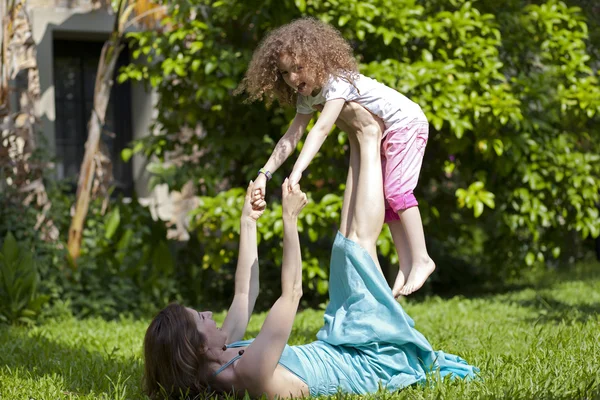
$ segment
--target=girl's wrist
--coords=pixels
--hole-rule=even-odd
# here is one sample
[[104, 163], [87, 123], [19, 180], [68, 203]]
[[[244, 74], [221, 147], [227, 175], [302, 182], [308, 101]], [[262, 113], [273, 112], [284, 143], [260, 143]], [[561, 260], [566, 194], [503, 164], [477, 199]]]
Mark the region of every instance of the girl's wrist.
[[266, 177], [267, 181], [271, 180], [272, 178], [272, 173], [268, 170], [266, 168], [262, 168], [258, 170], [258, 175], [262, 174]]

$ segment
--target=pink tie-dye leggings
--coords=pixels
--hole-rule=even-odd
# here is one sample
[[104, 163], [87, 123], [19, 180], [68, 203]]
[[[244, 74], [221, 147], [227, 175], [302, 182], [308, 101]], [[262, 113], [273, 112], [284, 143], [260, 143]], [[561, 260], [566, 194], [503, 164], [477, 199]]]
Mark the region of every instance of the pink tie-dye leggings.
[[382, 163], [385, 204], [385, 222], [400, 220], [397, 212], [419, 205], [413, 193], [417, 184], [428, 138], [428, 121], [417, 119], [398, 129], [386, 132], [381, 145], [381, 157]]

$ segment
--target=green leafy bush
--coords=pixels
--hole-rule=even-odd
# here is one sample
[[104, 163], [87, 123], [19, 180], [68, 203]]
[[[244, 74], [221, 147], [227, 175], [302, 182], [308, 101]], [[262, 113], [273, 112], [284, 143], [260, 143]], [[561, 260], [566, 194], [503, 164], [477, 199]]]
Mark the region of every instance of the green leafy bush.
[[[599, 236], [600, 143], [595, 132], [600, 113], [599, 48], [600, 29], [592, 0], [548, 1], [506, 0], [499, 9], [497, 1], [415, 0], [338, 0], [224, 1], [193, 0], [168, 2], [169, 16], [162, 31], [131, 33], [132, 55], [140, 61], [124, 69], [120, 79], [136, 79], [154, 87], [158, 94], [157, 134], [138, 141], [122, 154], [125, 158], [139, 152], [152, 158], [153, 183], [165, 183], [175, 190], [192, 180], [202, 197], [199, 208], [193, 213], [194, 233], [189, 243], [168, 242], [163, 222], [153, 220], [149, 211], [135, 202], [112, 199], [105, 216], [97, 203], [92, 204], [85, 229], [81, 257], [73, 273], [63, 251], [74, 197], [58, 188], [50, 189], [51, 217], [63, 235], [58, 243], [43, 243], [34, 229], [36, 211], [11, 201], [10, 193], [0, 193], [0, 238], [11, 231], [19, 244], [30, 249], [39, 267], [41, 293], [71, 305], [77, 315], [97, 314], [112, 318], [125, 311], [142, 315], [175, 299], [208, 306], [227, 300], [232, 292], [243, 190], [264, 163], [295, 111], [258, 104], [247, 105], [230, 93], [241, 79], [254, 48], [267, 31], [302, 15], [313, 15], [338, 27], [353, 45], [363, 72], [408, 95], [422, 106], [431, 123], [431, 132], [417, 194], [430, 250], [439, 267], [432, 281], [452, 282], [452, 275], [461, 277], [461, 284], [479, 275], [495, 278], [520, 273], [523, 264], [533, 267], [552, 263], [564, 265], [583, 256], [583, 239]], [[301, 182], [313, 199], [301, 218], [306, 304], [318, 304], [326, 292], [329, 251], [338, 224], [347, 165], [348, 144], [345, 133], [334, 131]], [[269, 209], [259, 222], [262, 289], [259, 301], [266, 306], [278, 292], [282, 232], [278, 188], [294, 160], [284, 164], [268, 187]], [[388, 230], [384, 229], [377, 243], [385, 268], [398, 262]], [[468, 265], [469, 274], [455, 272]]]
[[170, 301], [178, 298], [176, 274], [175, 250], [173, 244], [168, 241], [165, 224], [152, 218], [150, 211], [135, 200], [127, 201], [117, 198], [110, 200], [107, 214], [103, 214], [100, 200], [92, 202], [83, 234], [81, 255], [75, 268], [69, 262], [65, 251], [69, 225], [71, 221], [70, 210], [75, 197], [59, 183], [49, 186], [49, 196], [53, 202], [49, 214], [62, 235], [57, 243], [45, 242], [34, 229], [37, 211], [12, 201], [9, 193], [0, 194], [0, 234], [11, 232], [37, 262], [40, 278], [39, 291], [50, 298], [51, 303], [60, 303], [62, 308], [67, 304], [77, 316], [95, 315], [114, 318], [123, 313], [146, 315], [155, 311]]
[[[523, 265], [566, 264], [581, 257], [583, 239], [599, 235], [600, 218], [596, 208], [600, 200], [600, 141], [593, 139], [600, 114], [600, 86], [596, 72], [600, 62], [597, 44], [589, 39], [600, 36], [600, 26], [585, 19], [594, 17], [593, 2], [578, 0], [584, 11], [557, 0], [542, 1], [508, 0], [499, 9], [497, 1], [415, 0], [345, 0], [257, 2], [192, 0], [187, 2], [171, 2], [167, 30], [131, 34], [134, 56], [143, 61], [123, 69], [121, 79], [134, 79], [151, 84], [159, 94], [158, 134], [137, 142], [131, 151], [155, 156], [154, 179], [176, 189], [188, 181], [196, 182], [199, 193], [226, 201], [219, 193], [234, 187], [244, 187], [264, 162], [294, 114], [292, 110], [258, 104], [246, 105], [230, 91], [241, 79], [254, 49], [267, 31], [302, 15], [313, 15], [336, 26], [350, 41], [361, 64], [361, 71], [408, 95], [422, 106], [432, 125], [417, 194], [431, 251], [443, 263], [469, 264], [477, 268], [477, 273], [495, 277], [519, 273]], [[305, 174], [302, 186], [312, 194], [315, 202], [322, 202], [329, 193], [335, 195], [339, 206], [347, 167], [347, 145], [344, 133], [334, 132]], [[234, 218], [218, 212], [220, 204], [206, 201], [200, 211], [209, 233], [198, 233], [201, 240], [219, 236], [221, 219], [234, 223]], [[328, 261], [318, 239], [330, 235], [332, 220], [326, 219], [327, 228], [314, 228], [306, 260], [318, 259], [320, 265]], [[230, 249], [208, 244], [206, 256], [215, 268], [230, 262]], [[380, 250], [390, 264], [396, 260], [386, 229], [380, 239]], [[292, 166], [289, 160], [274, 177], [268, 192], [279, 185]], [[262, 236], [279, 235], [274, 217], [261, 227]], [[318, 264], [306, 261], [305, 269]]]
[[107, 213], [104, 216], [98, 203], [90, 210], [83, 233], [81, 256], [74, 267], [64, 269], [65, 278], [62, 282], [62, 299], [68, 299], [78, 315], [100, 315], [112, 319], [122, 313], [130, 313], [136, 315], [147, 315], [168, 302], [177, 298], [175, 278], [175, 261], [167, 237], [166, 227], [162, 221], [154, 221], [149, 210], [135, 201], [129, 202], [113, 200]]
[[4, 239], [0, 256], [0, 322], [19, 323], [33, 324], [42, 307], [49, 299], [48, 295], [43, 295], [38, 292], [39, 275], [34, 260], [34, 256], [28, 248], [18, 243], [12, 233], [8, 233]]
[[[197, 241], [203, 244], [203, 256], [201, 265], [202, 269], [212, 269], [224, 278], [234, 276], [239, 240], [240, 216], [246, 190], [236, 188], [220, 193], [214, 197], [202, 197], [198, 208], [192, 212], [193, 221], [192, 225], [197, 235]], [[298, 224], [303, 243], [309, 243], [302, 246], [303, 270], [303, 281], [309, 290], [305, 292], [304, 303], [315, 305], [328, 292], [328, 273], [330, 250], [340, 217], [341, 199], [337, 195], [329, 194], [319, 202], [310, 201], [304, 210]], [[257, 223], [259, 233], [259, 258], [261, 266], [261, 301], [264, 306], [269, 306], [280, 293], [279, 283], [282, 258], [282, 241], [283, 229], [281, 204], [270, 204]], [[228, 298], [227, 292], [221, 294]]]

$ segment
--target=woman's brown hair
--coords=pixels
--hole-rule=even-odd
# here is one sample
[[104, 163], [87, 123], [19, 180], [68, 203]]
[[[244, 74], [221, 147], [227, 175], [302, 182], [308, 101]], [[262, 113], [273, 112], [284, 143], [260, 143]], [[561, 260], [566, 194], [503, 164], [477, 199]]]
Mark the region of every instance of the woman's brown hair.
[[276, 99], [283, 105], [295, 105], [296, 97], [296, 91], [286, 84], [279, 70], [278, 64], [281, 56], [286, 55], [300, 61], [301, 65], [312, 79], [311, 85], [317, 87], [323, 87], [331, 76], [337, 76], [350, 81], [352, 83], [358, 72], [357, 62], [353, 56], [351, 46], [334, 27], [311, 17], [305, 17], [282, 26], [272, 31], [263, 39], [254, 53], [244, 79], [234, 93], [238, 94], [244, 91], [248, 93], [248, 102], [265, 99], [268, 105]]
[[194, 398], [205, 392], [206, 384], [200, 380], [200, 369], [204, 362], [204, 349], [205, 337], [198, 330], [193, 317], [184, 306], [177, 304], [170, 304], [156, 315], [146, 332], [144, 342], [144, 359], [145, 363], [144, 386], [145, 393], [152, 399], [165, 399]]

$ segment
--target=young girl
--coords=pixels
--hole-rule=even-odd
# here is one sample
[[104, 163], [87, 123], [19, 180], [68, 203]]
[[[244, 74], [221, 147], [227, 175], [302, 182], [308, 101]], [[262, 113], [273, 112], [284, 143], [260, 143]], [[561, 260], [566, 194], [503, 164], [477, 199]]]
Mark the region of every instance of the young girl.
[[247, 91], [250, 101], [265, 99], [269, 104], [276, 98], [281, 104], [295, 105], [297, 113], [288, 130], [279, 141], [266, 164], [259, 171], [255, 184], [257, 198], [264, 199], [266, 182], [295, 149], [312, 117], [315, 110], [323, 110], [309, 133], [289, 179], [290, 186], [298, 183], [303, 173], [319, 150], [332, 128], [346, 102], [356, 102], [382, 120], [385, 127], [381, 142], [381, 157], [386, 207], [385, 220], [389, 225], [400, 260], [400, 269], [393, 288], [394, 296], [407, 295], [419, 289], [436, 267], [427, 252], [421, 218], [413, 191], [417, 183], [428, 135], [428, 122], [420, 107], [405, 96], [377, 81], [360, 74], [350, 46], [336, 29], [313, 18], [303, 18], [276, 29], [266, 36], [254, 54], [245, 77], [236, 93]]

